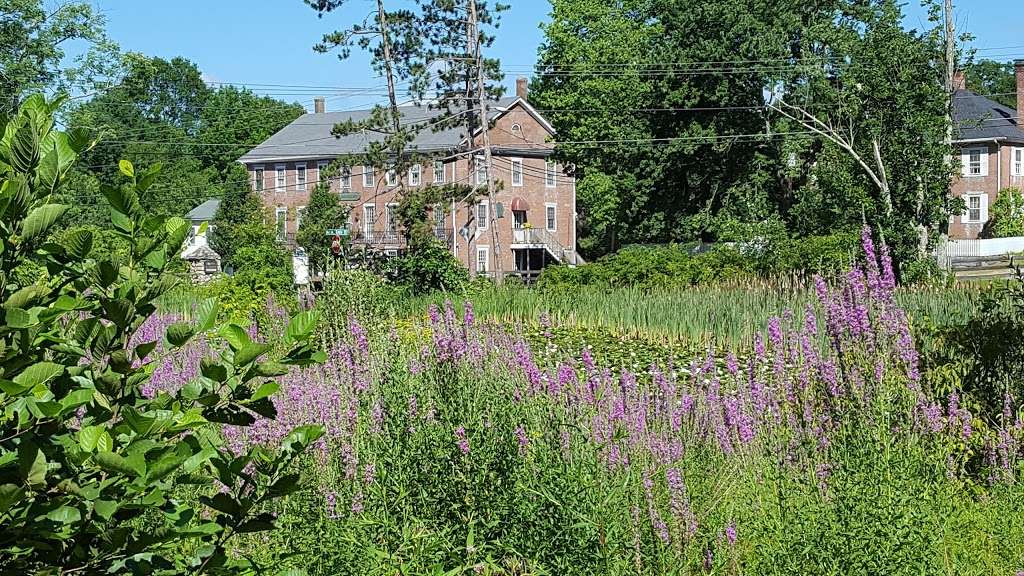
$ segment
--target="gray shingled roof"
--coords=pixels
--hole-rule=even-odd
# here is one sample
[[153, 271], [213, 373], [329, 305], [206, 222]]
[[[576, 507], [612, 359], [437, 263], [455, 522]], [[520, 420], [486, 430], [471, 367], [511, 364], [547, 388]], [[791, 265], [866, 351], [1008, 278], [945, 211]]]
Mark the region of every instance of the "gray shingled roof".
[[[350, 119], [357, 122], [368, 119], [373, 110], [351, 111], [304, 114], [241, 157], [238, 162], [247, 163], [292, 159], [324, 158], [363, 153], [370, 143], [382, 141], [383, 135], [372, 132], [360, 132], [337, 138], [331, 134], [332, 126]], [[420, 132], [411, 145], [422, 151], [446, 150], [456, 147], [464, 138], [464, 132], [457, 128], [437, 132], [427, 129]], [[417, 106], [400, 106], [404, 123], [421, 123], [439, 115], [439, 111]], [[498, 100], [492, 110], [495, 115], [515, 101], [514, 96]]]
[[1001, 139], [1013, 142], [1024, 142], [1024, 130], [1018, 122], [1017, 111], [968, 90], [957, 90], [954, 96], [953, 117], [957, 140], [968, 140]]
[[192, 221], [212, 221], [220, 204], [220, 199], [209, 199], [198, 206], [186, 214], [185, 219]]

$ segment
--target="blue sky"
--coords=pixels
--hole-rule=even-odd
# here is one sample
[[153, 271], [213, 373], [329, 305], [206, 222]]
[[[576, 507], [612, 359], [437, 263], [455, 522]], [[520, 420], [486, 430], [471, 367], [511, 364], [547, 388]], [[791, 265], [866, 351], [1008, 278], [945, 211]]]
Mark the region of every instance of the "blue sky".
[[[317, 19], [316, 12], [299, 0], [181, 0], [170, 2], [129, 0], [91, 0], [108, 19], [108, 33], [123, 49], [166, 58], [182, 55], [197, 64], [208, 80], [250, 84], [258, 91], [311, 107], [313, 92], [324, 92], [329, 110], [351, 109], [382, 100], [382, 87], [357, 49], [348, 61], [313, 52], [312, 45], [326, 32], [347, 27], [356, 20], [362, 20], [374, 5], [368, 0], [354, 0], [342, 10]], [[1005, 60], [1024, 56], [1024, 11], [1019, 0], [956, 0], [957, 29], [975, 34], [979, 56]], [[547, 19], [550, 8], [547, 0], [504, 0], [513, 6], [504, 14], [492, 53], [507, 71], [506, 83], [511, 91], [516, 73], [528, 74], [542, 39], [540, 24]], [[906, 10], [908, 27], [922, 27], [928, 23], [916, 0], [909, 0]], [[369, 93], [359, 94], [326, 88], [370, 88]], [[291, 87], [272, 87], [267, 84], [324, 87], [314, 90]]]

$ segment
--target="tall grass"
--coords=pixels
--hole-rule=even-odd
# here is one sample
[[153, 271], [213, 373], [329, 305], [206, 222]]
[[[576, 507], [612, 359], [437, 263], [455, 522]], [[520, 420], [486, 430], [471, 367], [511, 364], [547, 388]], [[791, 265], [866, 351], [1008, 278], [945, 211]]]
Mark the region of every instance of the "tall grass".
[[[803, 285], [794, 283], [783, 286], [759, 283], [745, 286], [702, 286], [654, 290], [630, 288], [606, 288], [584, 287], [571, 291], [543, 291], [514, 287], [493, 287], [464, 297], [472, 303], [479, 318], [512, 325], [533, 323], [544, 314], [559, 325], [607, 328], [623, 334], [692, 341], [704, 344], [729, 345], [749, 344], [750, 340], [769, 318], [784, 309], [802, 310], [817, 303], [813, 292]], [[942, 325], [964, 322], [973, 313], [979, 297], [979, 290], [969, 285], [950, 288], [907, 288], [896, 291], [897, 300], [915, 322], [929, 322]], [[394, 304], [400, 316], [420, 314], [431, 304], [439, 305], [451, 295], [434, 294], [400, 300]]]

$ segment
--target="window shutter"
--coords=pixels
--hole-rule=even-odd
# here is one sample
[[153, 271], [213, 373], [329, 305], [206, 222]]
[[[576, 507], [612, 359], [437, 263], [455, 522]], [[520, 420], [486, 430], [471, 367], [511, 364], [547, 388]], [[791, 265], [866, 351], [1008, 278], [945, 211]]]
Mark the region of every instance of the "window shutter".
[[969, 167], [970, 157], [969, 153], [965, 150], [961, 150], [961, 162], [962, 176], [969, 176]]
[[969, 220], [969, 214], [970, 210], [968, 197], [964, 196], [960, 196], [965, 202], [965, 207], [964, 211], [960, 215], [959, 220], [960, 224], [966, 224]]
[[981, 156], [981, 176], [988, 176], [988, 162], [989, 158], [987, 149], [983, 149]]
[[988, 220], [988, 195], [984, 194], [980, 196], [980, 219], [981, 223], [986, 223]]

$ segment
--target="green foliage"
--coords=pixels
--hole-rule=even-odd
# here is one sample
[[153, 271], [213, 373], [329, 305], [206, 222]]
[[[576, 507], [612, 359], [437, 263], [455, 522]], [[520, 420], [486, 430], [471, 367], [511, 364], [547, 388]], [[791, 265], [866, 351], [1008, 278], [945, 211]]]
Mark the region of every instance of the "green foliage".
[[1000, 62], [988, 59], [981, 59], [968, 63], [964, 68], [965, 79], [967, 89], [987, 97], [1012, 109], [1017, 109], [1016, 91], [1017, 87], [1014, 66], [1012, 61]]
[[437, 291], [457, 292], [464, 288], [469, 279], [467, 270], [444, 245], [435, 239], [407, 252], [400, 257], [388, 259], [385, 263], [385, 275], [392, 283], [405, 287], [415, 294]]
[[[269, 503], [299, 488], [291, 463], [323, 433], [317, 426], [298, 427], [277, 449], [257, 447], [236, 455], [226, 448], [217, 431], [217, 423], [245, 427], [274, 416], [274, 407], [259, 385], [269, 346], [250, 343], [241, 328], [230, 324], [218, 326], [216, 301], [200, 304], [194, 321], [172, 324], [163, 336], [173, 349], [216, 328], [228, 343], [202, 362], [202, 375], [180, 390], [147, 398], [141, 391], [153, 373], [155, 341], [138, 341], [139, 328], [156, 311], [155, 301], [177, 285], [167, 266], [176, 259], [191, 226], [182, 219], [148, 215], [142, 208], [161, 167], [138, 170], [128, 161], [119, 162], [122, 184], [103, 186], [113, 230], [122, 245], [117, 250], [93, 250], [94, 233], [83, 228], [45, 240], [66, 206], [51, 202], [74, 162], [96, 142], [81, 131], [53, 132], [54, 103], [33, 95], [6, 126], [0, 145], [0, 224], [3, 246], [0, 262], [0, 292], [6, 317], [0, 329], [0, 569], [5, 573], [130, 573], [134, 574], [247, 573], [256, 569], [248, 559], [228, 556], [227, 545], [235, 535], [274, 529], [274, 518], [265, 511]], [[288, 351], [275, 361], [305, 366], [323, 357], [311, 346], [312, 323], [305, 321], [282, 339]], [[47, 269], [46, 281], [20, 285], [11, 272], [24, 260], [39, 263]], [[180, 499], [181, 493], [200, 487], [199, 502]]]
[[[349, 209], [346, 205], [342, 204], [338, 195], [330, 190], [329, 184], [321, 176], [321, 182], [314, 187], [302, 216], [301, 222], [296, 237], [296, 243], [304, 249], [309, 259], [310, 272], [326, 270], [330, 262], [335, 258], [331, 252], [332, 237], [326, 235], [326, 230], [345, 227], [348, 223]], [[334, 165], [327, 170], [327, 178], [331, 178], [340, 167]]]
[[981, 236], [985, 238], [999, 238], [1024, 236], [1024, 195], [1019, 188], [1012, 187], [1000, 190], [996, 200], [989, 209], [989, 218], [984, 227]]
[[[378, 329], [392, 316], [393, 305], [399, 291], [379, 275], [363, 270], [356, 269], [350, 270], [337, 269], [331, 271], [326, 279], [323, 292], [317, 297], [317, 309], [321, 311], [324, 317], [324, 327], [346, 327], [350, 316], [355, 318], [361, 325]], [[336, 335], [330, 335], [333, 339]]]

